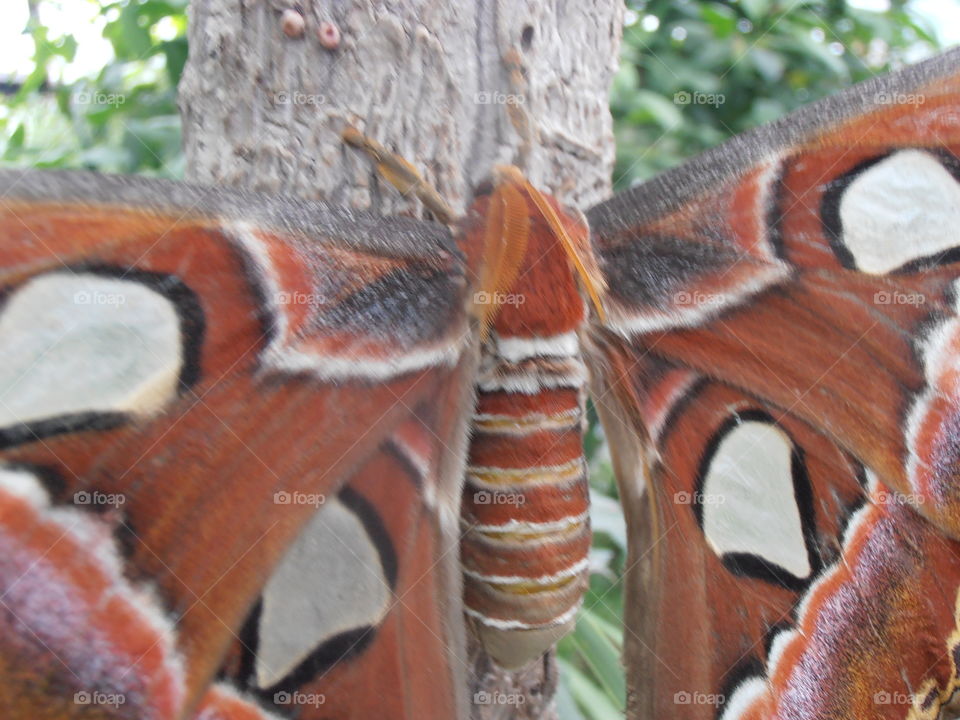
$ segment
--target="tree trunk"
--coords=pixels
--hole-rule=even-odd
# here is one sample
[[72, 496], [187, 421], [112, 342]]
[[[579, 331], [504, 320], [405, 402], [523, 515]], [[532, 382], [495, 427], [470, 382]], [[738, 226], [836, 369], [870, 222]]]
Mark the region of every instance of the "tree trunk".
[[[195, 0], [190, 6], [189, 59], [180, 88], [188, 179], [200, 183], [234, 186], [313, 198], [387, 214], [423, 215], [426, 211], [377, 179], [368, 160], [341, 142], [343, 126], [349, 122], [412, 162], [458, 213], [469, 203], [471, 190], [498, 163], [517, 163], [520, 140], [507, 115], [507, 103], [520, 103], [532, 120], [534, 139], [522, 169], [532, 182], [572, 206], [585, 208], [609, 195], [613, 158], [613, 141], [607, 94], [618, 56], [623, 0], [288, 0]], [[473, 687], [525, 694], [527, 701], [518, 713], [514, 706], [476, 706], [480, 717], [549, 717], [555, 676], [552, 659], [518, 674], [499, 673], [477, 651]], [[512, 49], [520, 54], [525, 81], [518, 83], [503, 60]], [[333, 49], [330, 28], [339, 30], [339, 45]]]

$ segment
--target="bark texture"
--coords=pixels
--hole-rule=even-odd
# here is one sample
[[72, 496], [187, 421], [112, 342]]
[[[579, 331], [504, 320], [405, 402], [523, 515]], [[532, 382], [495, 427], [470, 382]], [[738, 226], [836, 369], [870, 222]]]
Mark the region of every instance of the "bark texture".
[[[188, 180], [315, 198], [386, 214], [423, 215], [425, 211], [377, 178], [368, 159], [341, 142], [341, 131], [348, 122], [411, 161], [458, 213], [469, 203], [471, 190], [498, 163], [517, 163], [520, 138], [507, 116], [508, 103], [521, 103], [533, 123], [533, 142], [521, 168], [536, 186], [553, 193], [567, 204], [584, 209], [609, 195], [614, 149], [608, 102], [609, 85], [617, 63], [623, 8], [620, 0], [193, 0], [190, 17], [190, 57], [180, 88]], [[520, 673], [501, 673], [476, 651], [472, 689], [524, 694], [522, 706], [475, 705], [477, 718], [549, 718], [555, 682], [552, 659]], [[525, 79], [519, 86], [504, 60], [512, 50], [518, 52]], [[339, 31], [339, 46], [330, 50], [330, 27]]]
[[[502, 59], [512, 47], [520, 51], [528, 85], [520, 100], [534, 120], [539, 136], [525, 171], [533, 183], [584, 209], [609, 194], [614, 150], [607, 96], [619, 49], [622, 9], [620, 0], [420, 0], [374, 1], [196, 0], [190, 9], [190, 58], [180, 89], [189, 180], [301, 195], [391, 213], [421, 211], [375, 181], [368, 161], [342, 144], [339, 133], [348, 121], [416, 164], [454, 208], [460, 210], [469, 200], [471, 187], [484, 178], [496, 162], [513, 162], [518, 141], [504, 108], [516, 93]], [[297, 4], [306, 20], [302, 38], [284, 35], [282, 13]], [[332, 22], [342, 35], [338, 49], [326, 50], [316, 36], [322, 22]]]

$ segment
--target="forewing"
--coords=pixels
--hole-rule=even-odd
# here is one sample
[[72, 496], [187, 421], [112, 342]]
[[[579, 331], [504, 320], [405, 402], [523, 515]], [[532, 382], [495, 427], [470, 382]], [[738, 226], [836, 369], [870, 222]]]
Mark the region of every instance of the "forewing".
[[[47, 706], [66, 701], [77, 717], [104, 712], [102, 705], [76, 709], [74, 693], [110, 692], [129, 699], [111, 711], [116, 717], [178, 717], [196, 704], [281, 558], [315, 515], [315, 502], [283, 502], [284, 497], [334, 497], [427, 398], [450, 397], [452, 418], [459, 418], [474, 348], [464, 305], [465, 265], [444, 228], [410, 221], [385, 221], [312, 203], [285, 202], [185, 185], [83, 174], [0, 172], [1, 389], [4, 484], [3, 657], [18, 671], [7, 675], [8, 717], [43, 717]], [[94, 567], [84, 576], [81, 560]]]
[[960, 206], [960, 50], [895, 75], [871, 81], [734, 141], [672, 173], [616, 198], [589, 213], [597, 253], [607, 278], [609, 323], [596, 331], [593, 365], [600, 411], [606, 416], [628, 512], [633, 560], [628, 650], [637, 717], [660, 716], [688, 702], [691, 717], [900, 717], [911, 705], [918, 717], [935, 717], [956, 686], [955, 643], [960, 519], [955, 471], [958, 399], [952, 366], [956, 336], [956, 221]]

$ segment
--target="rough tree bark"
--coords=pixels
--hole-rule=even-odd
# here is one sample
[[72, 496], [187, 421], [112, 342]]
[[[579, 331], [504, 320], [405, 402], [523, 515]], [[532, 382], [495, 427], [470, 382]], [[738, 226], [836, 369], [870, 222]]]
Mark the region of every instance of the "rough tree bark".
[[[386, 214], [422, 215], [425, 211], [376, 179], [366, 158], [343, 145], [339, 135], [348, 121], [414, 163], [458, 213], [469, 201], [471, 189], [498, 163], [517, 161], [518, 137], [506, 114], [504, 102], [522, 102], [537, 132], [523, 171], [536, 186], [552, 192], [569, 205], [585, 208], [609, 195], [613, 158], [613, 142], [607, 95], [617, 60], [623, 10], [621, 0], [193, 0], [190, 10], [190, 57], [180, 88], [188, 179], [202, 183], [235, 186], [320, 199]], [[527, 700], [519, 714], [516, 707], [478, 706], [484, 720], [500, 717], [550, 718], [554, 681], [551, 661], [514, 675], [495, 671], [481, 653], [475, 652], [473, 688], [525, 693]], [[520, 98], [503, 59], [510, 50], [519, 50], [527, 81]], [[338, 48], [326, 49], [318, 33], [323, 22], [332, 23], [341, 33]], [[297, 21], [290, 11], [299, 11], [304, 21], [302, 37], [285, 34], [283, 19]]]

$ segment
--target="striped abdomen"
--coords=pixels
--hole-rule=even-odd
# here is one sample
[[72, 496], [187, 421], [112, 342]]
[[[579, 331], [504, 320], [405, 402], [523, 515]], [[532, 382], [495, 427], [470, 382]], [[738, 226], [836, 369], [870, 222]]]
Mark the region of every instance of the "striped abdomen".
[[580, 356], [577, 334], [573, 331], [546, 338], [519, 338], [493, 334], [485, 344], [469, 454], [462, 510], [464, 535], [462, 545], [466, 607], [488, 652], [503, 666], [513, 667], [535, 658], [571, 629], [587, 584], [590, 537], [586, 465], [582, 450], [586, 372]]

